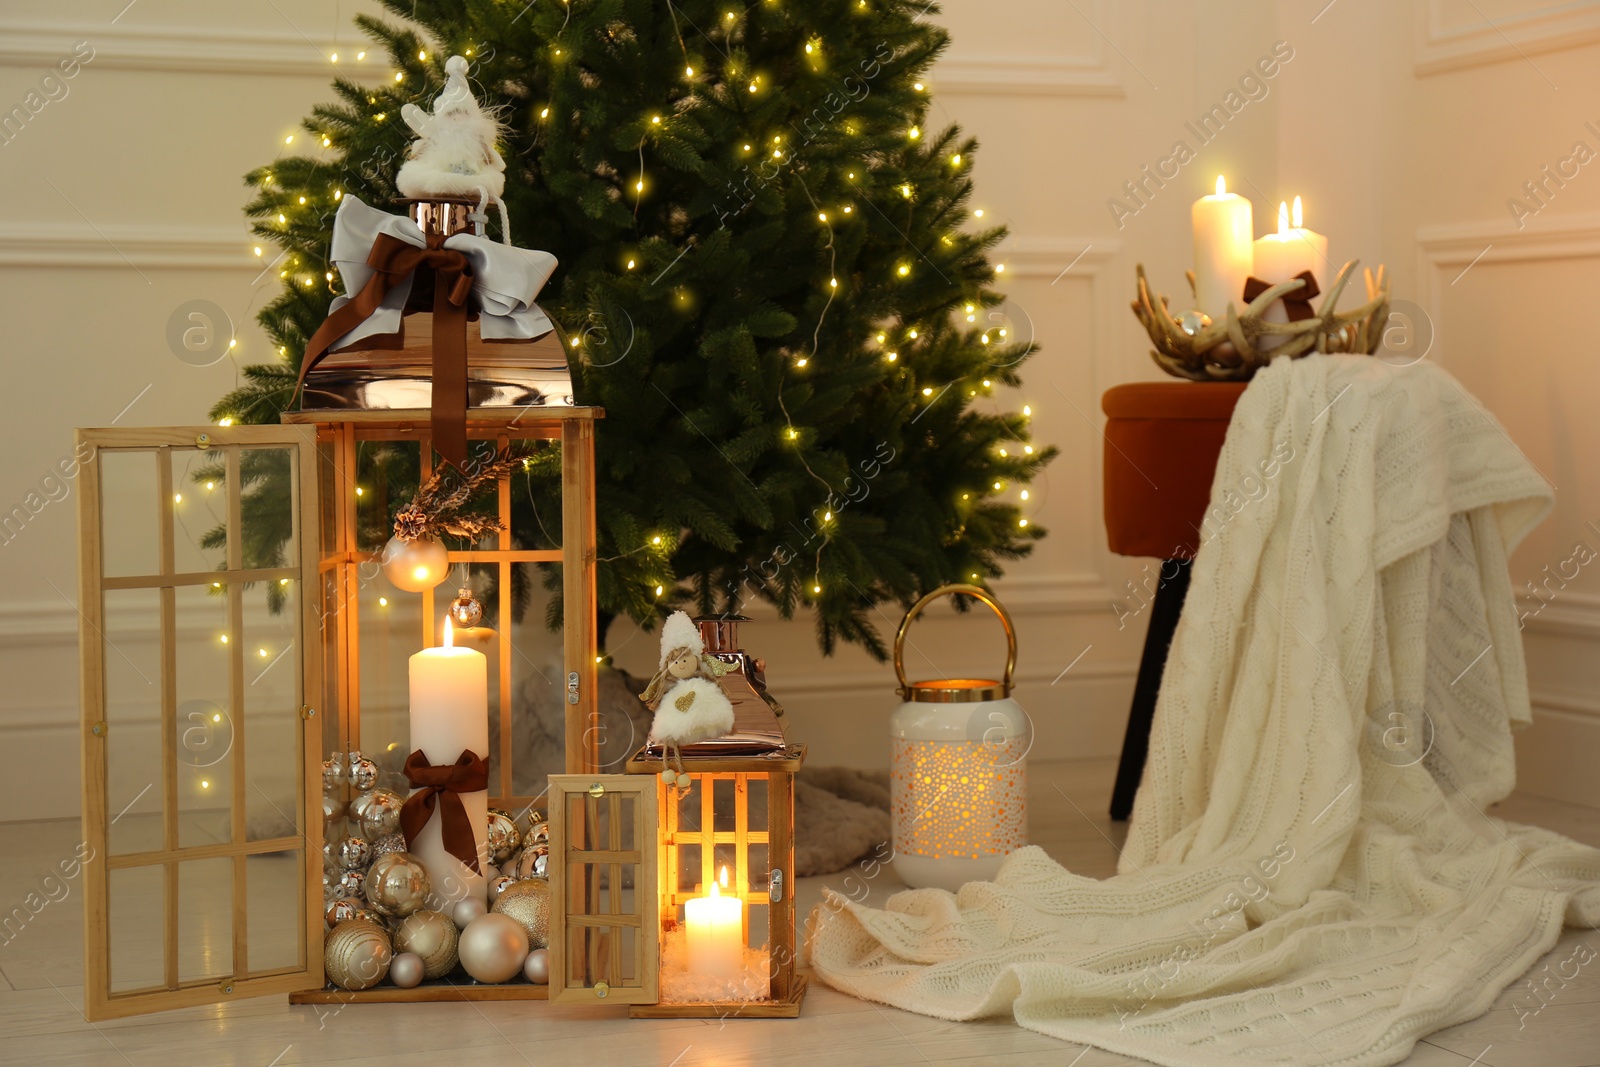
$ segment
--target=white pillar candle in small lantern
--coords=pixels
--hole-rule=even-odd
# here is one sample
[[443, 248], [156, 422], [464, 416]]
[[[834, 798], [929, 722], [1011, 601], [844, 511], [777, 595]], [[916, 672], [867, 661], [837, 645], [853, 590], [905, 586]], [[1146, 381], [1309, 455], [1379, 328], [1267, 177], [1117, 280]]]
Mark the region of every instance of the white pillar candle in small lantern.
[[714, 880], [708, 888], [708, 895], [685, 901], [685, 930], [688, 971], [693, 974], [727, 979], [736, 977], [742, 972], [744, 964], [744, 904], [737, 894], [724, 896], [720, 890], [727, 885], [727, 869], [724, 865], [721, 871], [721, 886]]
[[[1026, 844], [1026, 791], [1025, 758], [1031, 742], [1030, 722], [1022, 707], [1010, 698], [1016, 655], [1015, 633], [1008, 613], [986, 590], [970, 585], [948, 585], [930, 592], [912, 607], [901, 624], [894, 644], [894, 662], [903, 703], [891, 718], [891, 800], [894, 865], [898, 876], [912, 888], [937, 887], [953, 891], [969, 881], [993, 879], [1007, 853]], [[903, 647], [908, 627], [930, 601], [946, 595], [970, 595], [990, 607], [1003, 622], [1009, 651], [1002, 680], [962, 678], [907, 682], [903, 664]]]

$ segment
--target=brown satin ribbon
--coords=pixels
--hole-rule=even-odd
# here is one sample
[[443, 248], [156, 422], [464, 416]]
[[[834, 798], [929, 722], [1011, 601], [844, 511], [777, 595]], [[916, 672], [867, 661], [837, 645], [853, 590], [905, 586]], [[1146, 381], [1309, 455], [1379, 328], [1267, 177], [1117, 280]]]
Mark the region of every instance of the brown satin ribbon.
[[[1314, 317], [1315, 313], [1310, 301], [1321, 293], [1312, 271], [1306, 270], [1294, 277], [1304, 280], [1306, 284], [1300, 289], [1290, 293], [1282, 298], [1289, 321], [1300, 321]], [[1250, 275], [1245, 284], [1243, 293], [1245, 302], [1249, 303], [1276, 284]]]
[[467, 382], [466, 329], [473, 278], [466, 255], [442, 247], [443, 235], [427, 234], [427, 247], [419, 248], [388, 234], [377, 236], [366, 263], [376, 271], [360, 292], [328, 317], [308, 342], [295, 391], [303, 388], [306, 375], [326, 354], [332, 344], [370, 317], [383, 302], [390, 289], [421, 268], [431, 271], [433, 290], [433, 373], [431, 414], [433, 446], [442, 458], [462, 470], [467, 456], [466, 418]]
[[406, 760], [404, 771], [412, 786], [420, 790], [406, 799], [401, 812], [401, 828], [409, 850], [437, 808], [440, 814], [442, 839], [446, 850], [475, 873], [481, 873], [473, 827], [459, 794], [486, 790], [488, 778], [487, 764], [484, 758], [464, 749], [455, 764], [431, 766], [422, 750], [416, 750]]

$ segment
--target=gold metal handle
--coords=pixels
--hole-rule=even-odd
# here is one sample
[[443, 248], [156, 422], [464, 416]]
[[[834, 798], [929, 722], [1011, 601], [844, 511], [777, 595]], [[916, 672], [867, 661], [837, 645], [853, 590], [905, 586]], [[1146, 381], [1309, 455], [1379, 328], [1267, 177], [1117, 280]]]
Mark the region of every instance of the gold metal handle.
[[910, 609], [900, 624], [894, 641], [893, 662], [899, 687], [896, 691], [905, 699], [909, 699], [910, 686], [904, 673], [903, 650], [905, 638], [911, 624], [929, 603], [940, 597], [959, 595], [971, 596], [990, 607], [999, 618], [1006, 634], [1008, 650], [1002, 685], [1007, 695], [1012, 687], [1017, 648], [1014, 626], [1006, 609], [987, 591], [978, 586], [967, 584], [951, 584], [937, 588], [920, 598]]

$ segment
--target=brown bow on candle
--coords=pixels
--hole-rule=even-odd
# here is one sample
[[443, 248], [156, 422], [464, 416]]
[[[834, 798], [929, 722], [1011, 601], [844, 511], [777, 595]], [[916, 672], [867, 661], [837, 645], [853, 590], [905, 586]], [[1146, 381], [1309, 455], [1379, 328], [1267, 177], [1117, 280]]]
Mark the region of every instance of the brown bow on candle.
[[433, 353], [432, 414], [433, 446], [442, 458], [462, 470], [467, 454], [466, 422], [467, 378], [466, 326], [469, 317], [468, 298], [474, 284], [470, 264], [464, 253], [443, 248], [444, 235], [427, 234], [427, 247], [420, 248], [387, 234], [377, 235], [366, 263], [376, 271], [361, 291], [328, 316], [309, 341], [301, 365], [297, 391], [304, 386], [306, 375], [323, 357], [334, 342], [362, 324], [382, 304], [390, 289], [414, 273], [418, 274], [407, 304], [412, 311], [424, 306], [429, 281], [432, 288], [432, 331]]
[[[1314, 317], [1315, 313], [1311, 305], [1311, 299], [1321, 294], [1313, 273], [1307, 269], [1294, 277], [1307, 283], [1300, 289], [1286, 294], [1282, 299], [1289, 322], [1300, 321]], [[1250, 275], [1246, 281], [1243, 292], [1244, 301], [1248, 304], [1277, 283], [1268, 282]]]
[[422, 750], [416, 750], [406, 760], [404, 771], [412, 786], [420, 790], [406, 800], [401, 811], [401, 826], [408, 850], [425, 827], [437, 806], [440, 813], [442, 841], [447, 851], [476, 874], [481, 874], [473, 826], [459, 795], [487, 789], [488, 773], [485, 759], [465, 749], [454, 764], [435, 766], [429, 764]]

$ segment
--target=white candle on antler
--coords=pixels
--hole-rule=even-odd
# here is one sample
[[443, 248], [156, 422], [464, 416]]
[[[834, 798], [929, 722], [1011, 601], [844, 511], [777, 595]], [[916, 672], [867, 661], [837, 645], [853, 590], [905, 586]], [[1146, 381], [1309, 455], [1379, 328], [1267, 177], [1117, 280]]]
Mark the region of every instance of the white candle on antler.
[[[1318, 276], [1326, 262], [1328, 237], [1304, 227], [1301, 197], [1295, 196], [1291, 216], [1291, 208], [1284, 201], [1279, 204], [1277, 233], [1265, 235], [1255, 242], [1253, 276], [1274, 285], [1291, 279], [1308, 270]], [[1286, 308], [1282, 299], [1271, 304], [1262, 317], [1263, 321], [1285, 323], [1289, 321]], [[1286, 335], [1262, 335], [1258, 342], [1259, 349], [1268, 350], [1287, 341]]]
[[1192, 209], [1194, 249], [1195, 297], [1198, 309], [1218, 321], [1224, 319], [1229, 302], [1242, 307], [1242, 293], [1246, 279], [1252, 272], [1253, 252], [1252, 248], [1253, 224], [1251, 203], [1247, 198], [1226, 191], [1224, 177], [1218, 175], [1215, 192], [1194, 202]]
[[[488, 759], [487, 658], [475, 649], [453, 646], [450, 619], [445, 618], [442, 647], [424, 649], [410, 657], [410, 748], [422, 751], [430, 766], [454, 765], [465, 750]], [[469, 898], [486, 900], [488, 792], [458, 793], [472, 828], [481, 872], [475, 873], [444, 848], [439, 805], [444, 803], [441, 795], [429, 820], [409, 850], [427, 870], [436, 902], [452, 903]]]

